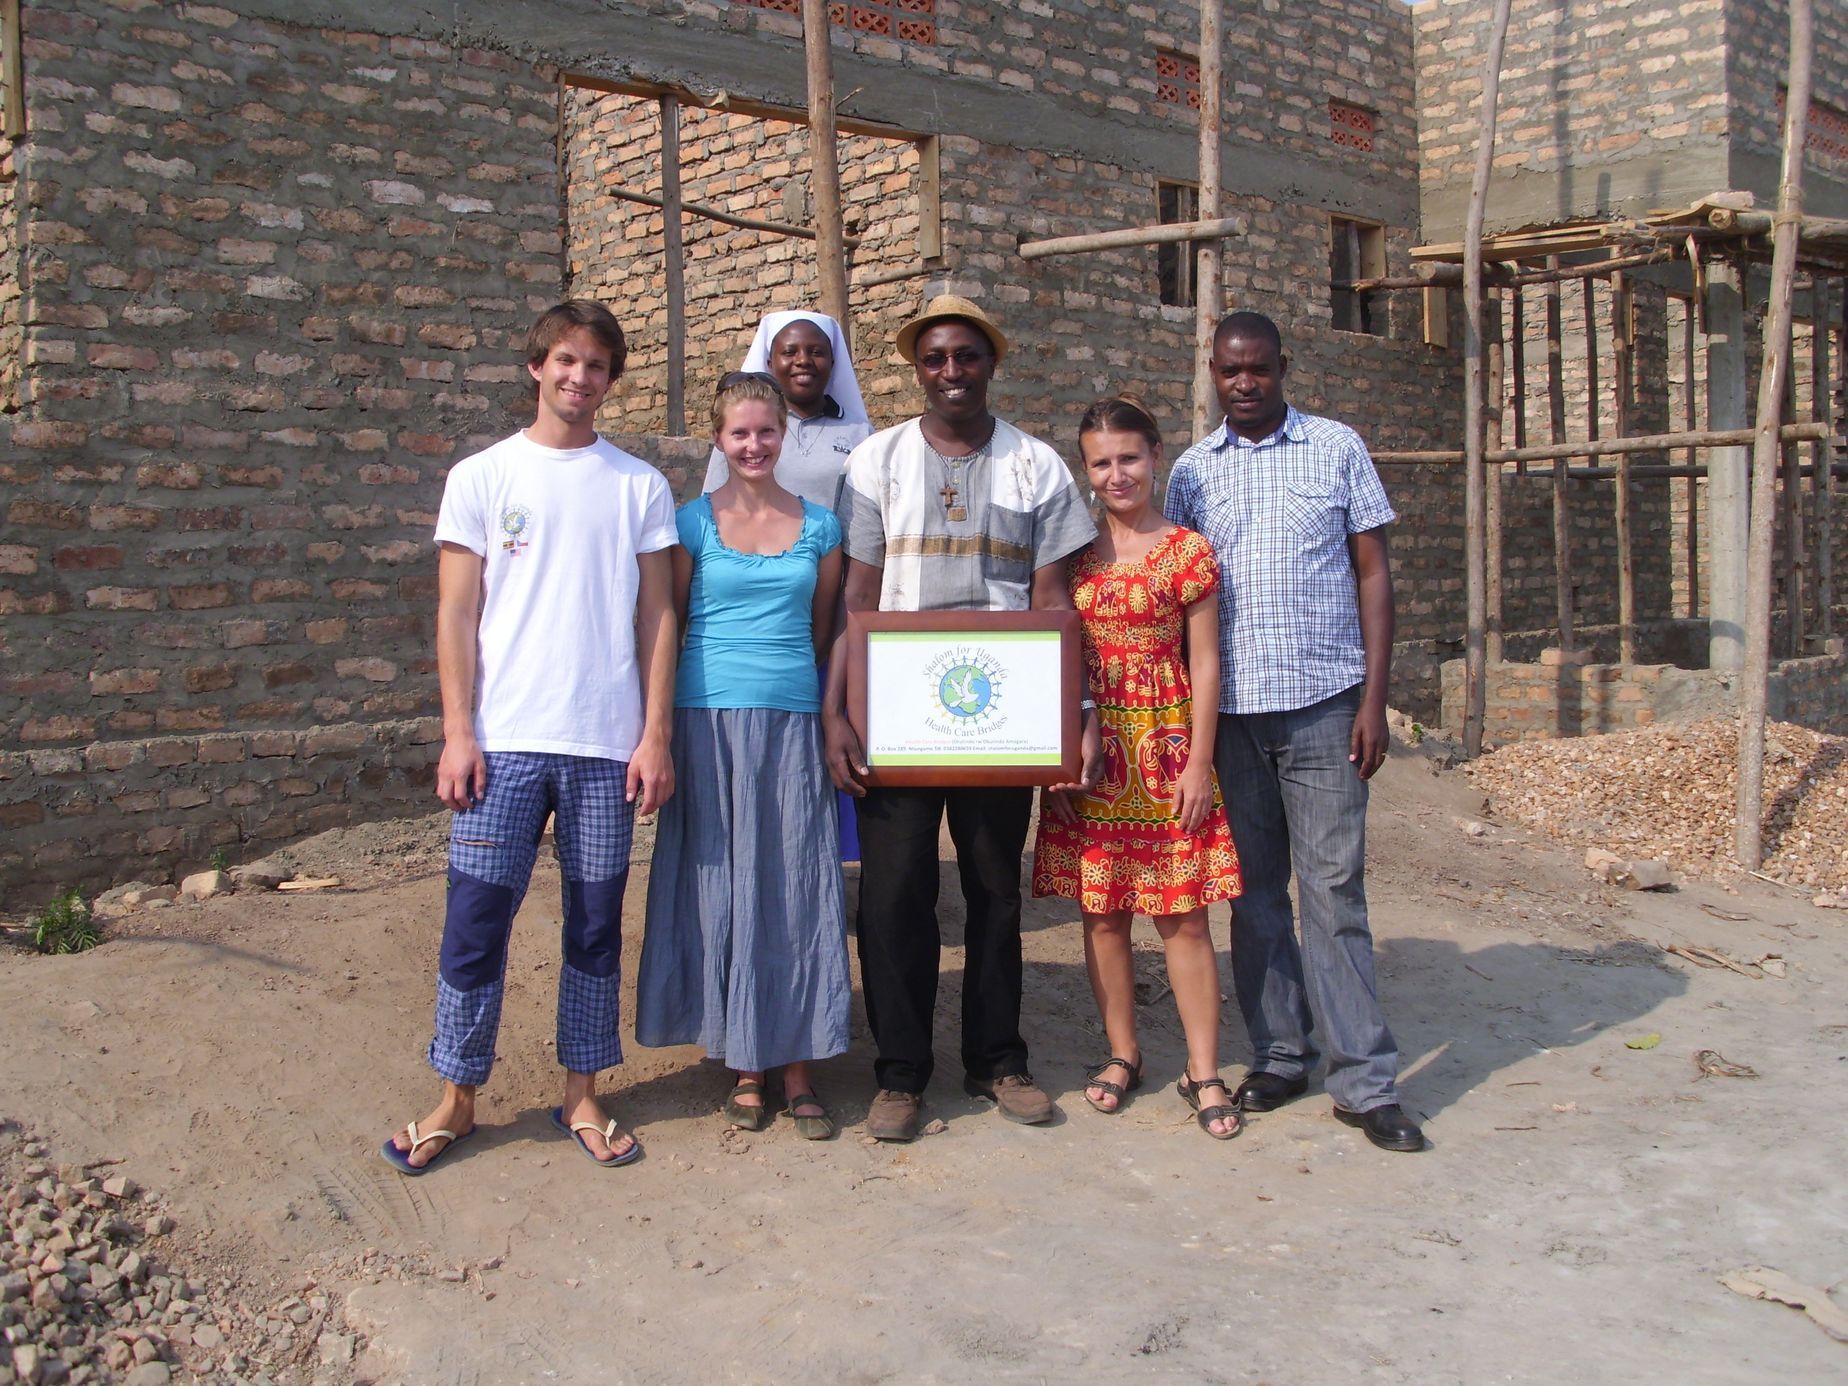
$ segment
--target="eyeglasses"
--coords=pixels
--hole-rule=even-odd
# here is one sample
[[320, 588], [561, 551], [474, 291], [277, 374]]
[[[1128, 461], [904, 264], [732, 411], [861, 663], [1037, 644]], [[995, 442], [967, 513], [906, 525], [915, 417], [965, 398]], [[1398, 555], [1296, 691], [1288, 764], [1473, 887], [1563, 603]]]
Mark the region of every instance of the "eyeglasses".
[[941, 370], [953, 360], [960, 368], [972, 369], [990, 358], [990, 354], [973, 349], [964, 348], [954, 352], [932, 351], [921, 353], [916, 359], [919, 366], [932, 371]]
[[720, 393], [748, 382], [760, 382], [767, 385], [775, 391], [778, 396], [782, 396], [784, 392], [780, 382], [773, 376], [768, 373], [759, 371], [731, 371], [720, 377], [717, 388]]

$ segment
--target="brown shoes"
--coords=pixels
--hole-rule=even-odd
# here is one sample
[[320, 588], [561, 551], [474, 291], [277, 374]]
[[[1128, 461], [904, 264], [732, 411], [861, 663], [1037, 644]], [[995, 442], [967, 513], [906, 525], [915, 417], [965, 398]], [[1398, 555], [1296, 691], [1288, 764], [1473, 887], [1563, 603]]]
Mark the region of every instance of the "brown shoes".
[[879, 1141], [908, 1142], [915, 1140], [920, 1133], [922, 1100], [919, 1094], [882, 1089], [877, 1093], [869, 1109], [866, 1121], [866, 1132]]
[[1052, 1120], [1055, 1110], [1051, 1100], [1028, 1074], [998, 1075], [990, 1081], [965, 1076], [964, 1089], [969, 1095], [994, 1101], [1004, 1119], [1021, 1124], [1043, 1124]]

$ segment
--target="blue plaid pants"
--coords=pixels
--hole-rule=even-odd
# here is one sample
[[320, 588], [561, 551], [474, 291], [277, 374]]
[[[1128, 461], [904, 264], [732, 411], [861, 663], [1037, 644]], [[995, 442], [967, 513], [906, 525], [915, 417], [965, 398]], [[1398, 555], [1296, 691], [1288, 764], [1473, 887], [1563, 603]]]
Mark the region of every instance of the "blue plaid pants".
[[429, 1064], [445, 1079], [464, 1086], [485, 1083], [492, 1068], [504, 992], [504, 973], [512, 922], [524, 897], [548, 817], [554, 817], [554, 838], [562, 876], [563, 918], [556, 1047], [558, 1061], [571, 1072], [592, 1073], [620, 1063], [619, 1010], [622, 906], [628, 871], [634, 809], [625, 798], [627, 764], [606, 759], [528, 752], [487, 752], [487, 788], [479, 802], [452, 817], [447, 900]]

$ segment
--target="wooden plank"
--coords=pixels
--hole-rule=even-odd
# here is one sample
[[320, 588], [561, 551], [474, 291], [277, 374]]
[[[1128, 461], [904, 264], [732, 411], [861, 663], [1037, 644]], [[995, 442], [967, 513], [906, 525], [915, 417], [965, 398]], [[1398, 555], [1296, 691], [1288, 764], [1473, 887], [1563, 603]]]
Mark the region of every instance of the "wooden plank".
[[1446, 350], [1450, 347], [1449, 312], [1450, 295], [1447, 287], [1424, 287], [1422, 294], [1423, 324], [1423, 340], [1426, 345]]
[[673, 437], [686, 434], [685, 385], [685, 297], [678, 97], [666, 93], [657, 99], [660, 124], [660, 153], [663, 202], [665, 281], [668, 334], [666, 372], [666, 432]]
[[1246, 224], [1242, 218], [1212, 218], [1192, 222], [1121, 228], [1103, 232], [1087, 233], [1020, 243], [1016, 251], [1022, 258], [1030, 260], [1062, 255], [1089, 253], [1112, 249], [1195, 241], [1207, 243], [1244, 234]]
[[[1199, 0], [1199, 66], [1200, 108], [1198, 118], [1198, 217], [1203, 223], [1222, 219], [1221, 134], [1223, 87], [1223, 0]], [[1193, 396], [1193, 437], [1203, 437], [1213, 425], [1218, 410], [1212, 375], [1213, 340], [1223, 303], [1222, 259], [1218, 242], [1211, 239], [1200, 242], [1195, 268], [1196, 295]]]
[[840, 184], [828, 0], [801, 0], [808, 109], [809, 153], [812, 217], [815, 229], [818, 297], [822, 313], [838, 322], [851, 343], [851, 321], [848, 307], [846, 253]]
[[26, 114], [23, 86], [23, 60], [21, 10], [20, 0], [0, 0], [0, 62], [5, 63], [0, 78], [4, 85], [4, 101], [0, 116], [0, 136], [17, 140], [26, 134]]

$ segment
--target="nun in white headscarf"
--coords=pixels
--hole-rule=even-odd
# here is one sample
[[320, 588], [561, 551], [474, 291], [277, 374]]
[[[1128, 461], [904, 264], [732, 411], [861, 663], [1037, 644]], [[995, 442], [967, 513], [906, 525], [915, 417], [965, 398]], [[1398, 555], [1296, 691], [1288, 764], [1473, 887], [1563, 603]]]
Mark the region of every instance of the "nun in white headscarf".
[[[779, 311], [762, 318], [741, 370], [768, 373], [782, 390], [788, 406], [788, 426], [775, 476], [780, 486], [819, 506], [833, 510], [849, 451], [873, 433], [839, 324], [828, 315], [807, 311]], [[714, 448], [702, 489], [709, 493], [727, 481], [729, 473], [722, 454]]]

